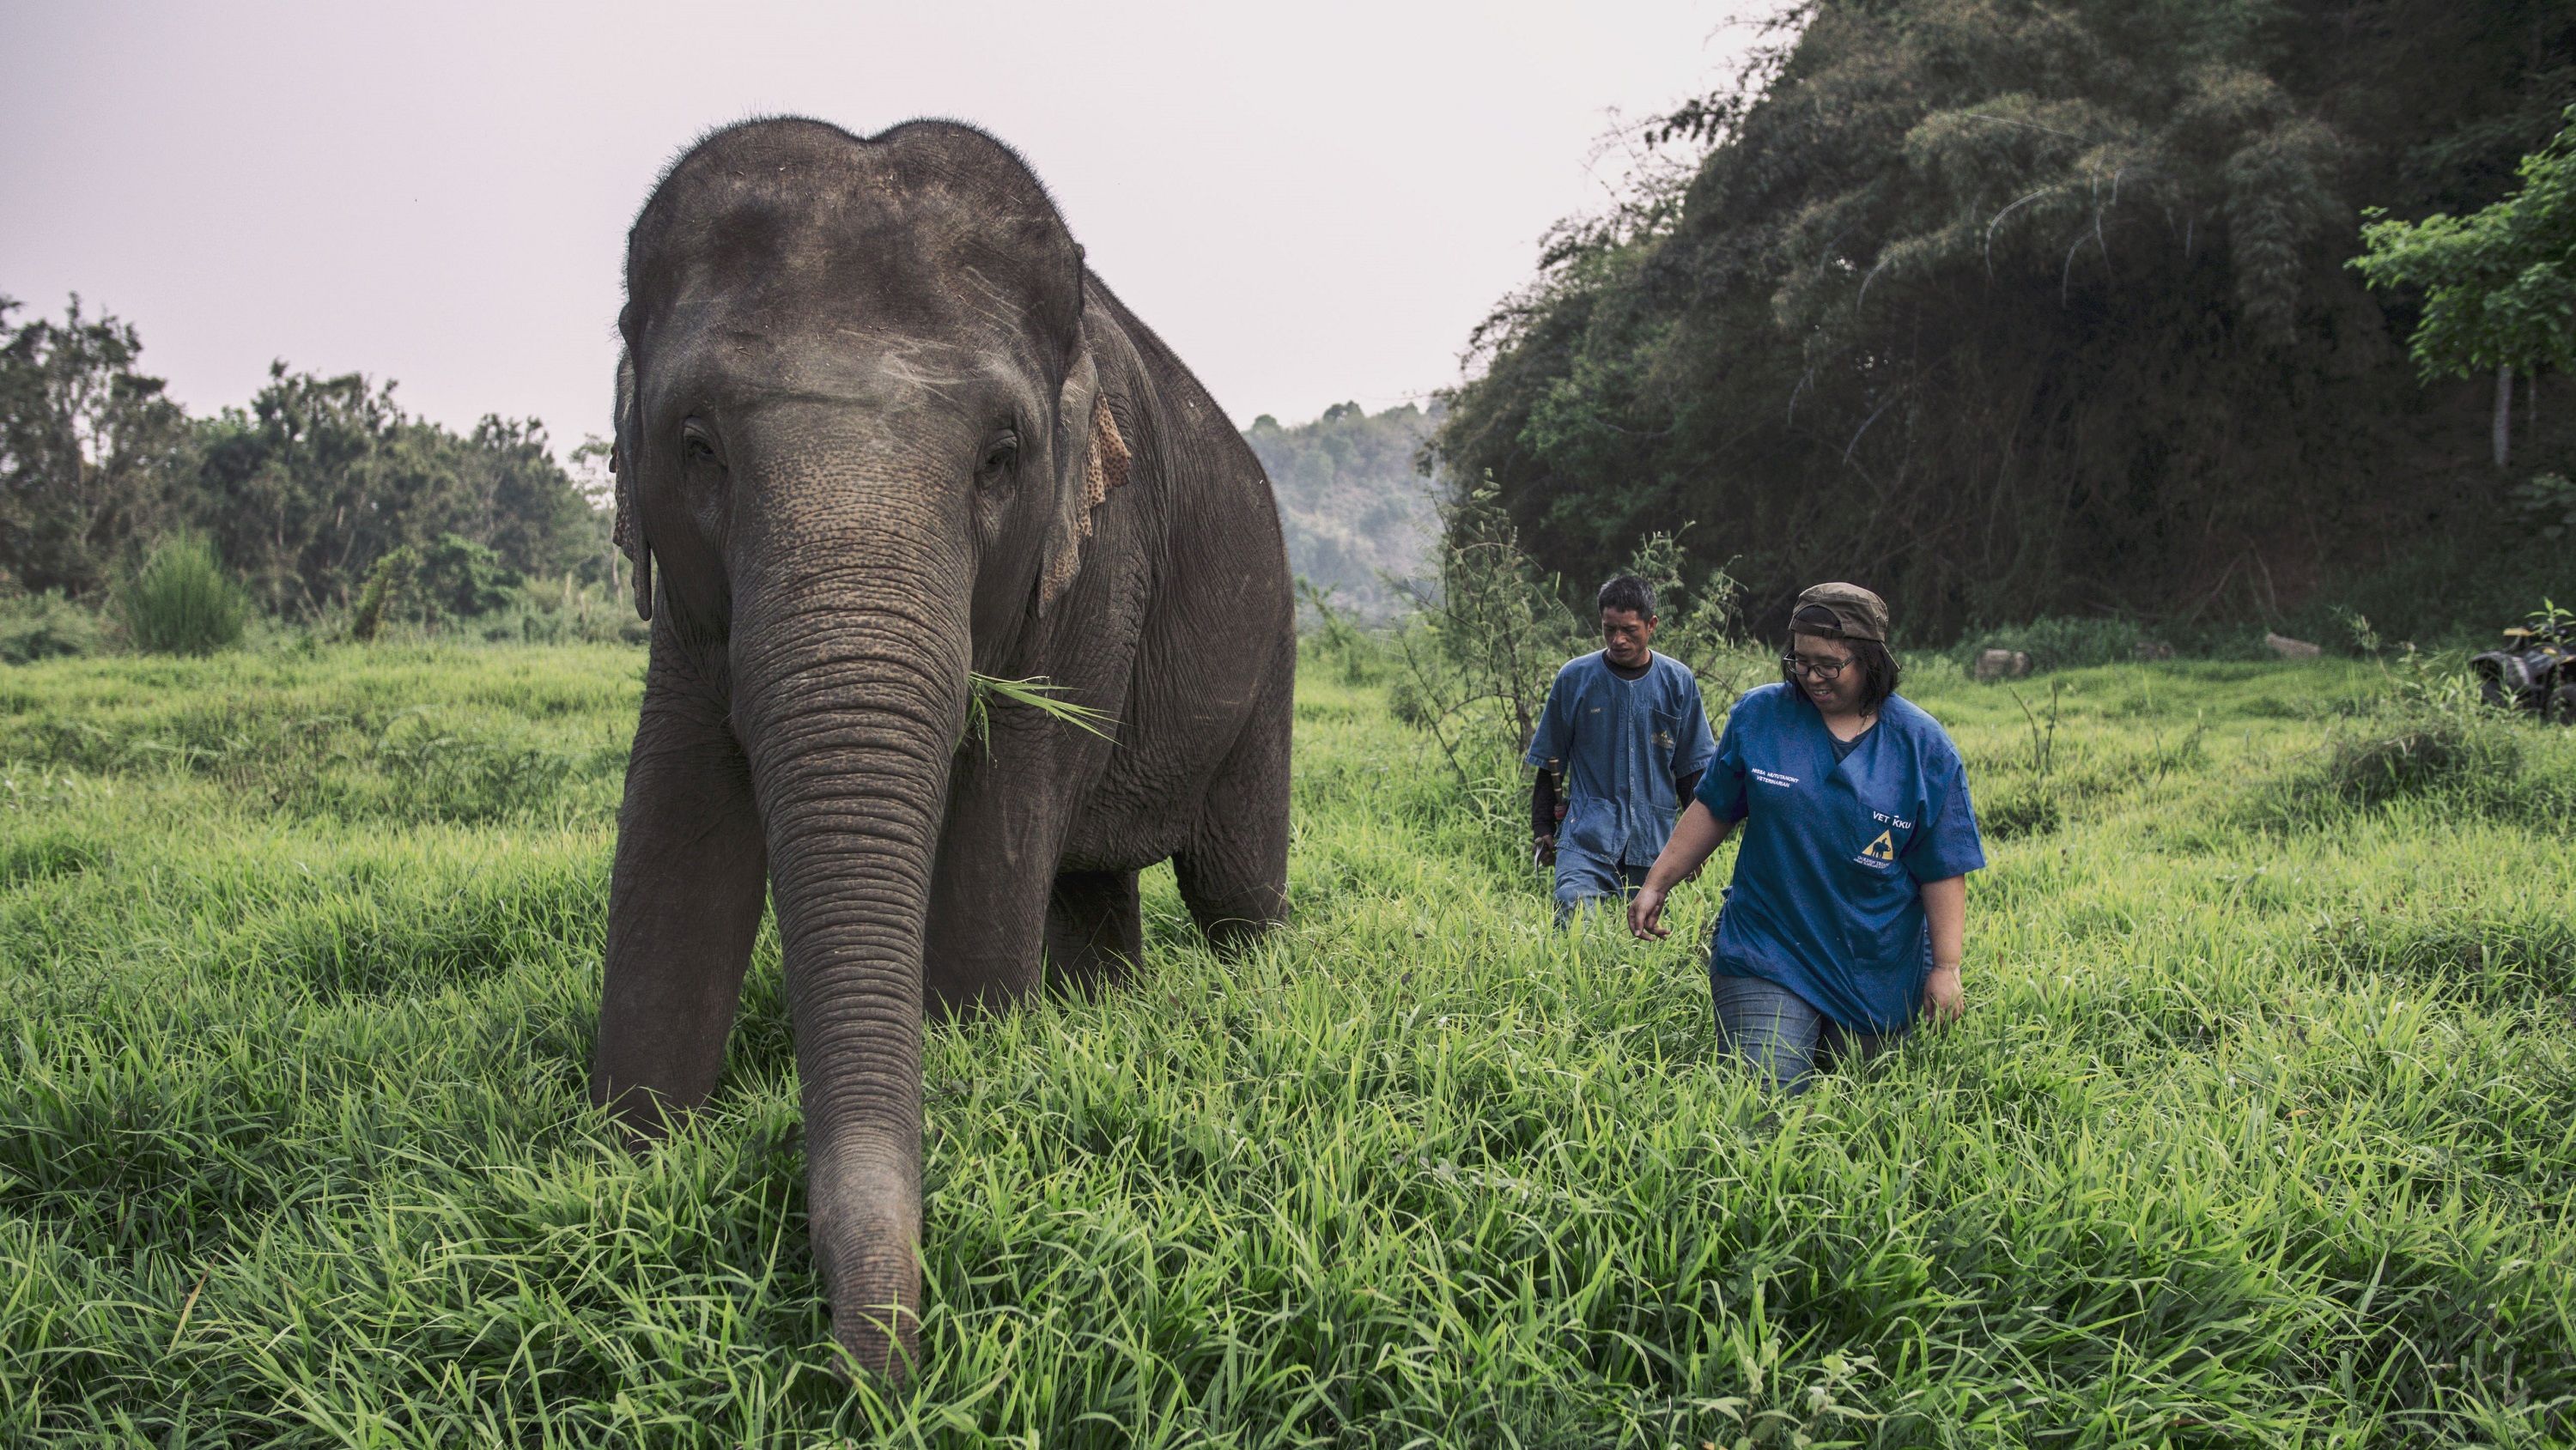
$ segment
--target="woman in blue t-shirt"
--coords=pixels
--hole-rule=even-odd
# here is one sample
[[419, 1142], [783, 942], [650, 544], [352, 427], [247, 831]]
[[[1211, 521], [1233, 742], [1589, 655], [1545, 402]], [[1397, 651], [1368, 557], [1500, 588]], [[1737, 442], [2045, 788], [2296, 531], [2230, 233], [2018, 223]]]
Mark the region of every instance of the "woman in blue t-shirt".
[[1662, 939], [1661, 911], [1669, 890], [1701, 865], [1741, 821], [1746, 832], [1709, 952], [1712, 991], [1721, 1044], [1794, 1092], [1817, 1066], [1873, 1055], [1910, 1028], [1919, 1011], [1950, 1020], [1962, 1010], [1960, 968], [1965, 928], [1965, 874], [1985, 864], [1960, 755], [1937, 721], [1895, 693], [1900, 668], [1886, 647], [1888, 615], [1881, 599], [1859, 586], [1834, 582], [1802, 592], [1793, 615], [1783, 682], [1750, 691], [1731, 710], [1713, 762], [1629, 908], [1630, 929], [1641, 938]]

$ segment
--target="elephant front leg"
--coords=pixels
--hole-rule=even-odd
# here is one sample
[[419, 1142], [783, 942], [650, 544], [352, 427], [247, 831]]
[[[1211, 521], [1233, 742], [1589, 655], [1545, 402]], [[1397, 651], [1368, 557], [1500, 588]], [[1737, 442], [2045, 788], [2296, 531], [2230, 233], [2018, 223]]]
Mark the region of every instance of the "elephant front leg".
[[591, 1087], [593, 1103], [609, 1106], [640, 1140], [668, 1132], [671, 1115], [701, 1106], [715, 1087], [764, 902], [766, 852], [743, 754], [713, 694], [658, 666], [650, 672], [625, 784], [611, 888], [601, 1011]]
[[1039, 989], [1051, 894], [1066, 826], [1069, 784], [1057, 775], [1058, 756], [1044, 721], [1029, 721], [1012, 711], [996, 713], [987, 739], [967, 743], [955, 764], [930, 897], [923, 962], [926, 997], [937, 1010], [950, 1014], [1014, 1007]]

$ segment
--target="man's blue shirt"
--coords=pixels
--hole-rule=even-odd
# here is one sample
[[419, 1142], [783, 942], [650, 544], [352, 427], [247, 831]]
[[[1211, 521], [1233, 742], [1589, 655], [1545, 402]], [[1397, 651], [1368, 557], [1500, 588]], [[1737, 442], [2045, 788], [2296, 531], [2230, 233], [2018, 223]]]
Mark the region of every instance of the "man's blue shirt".
[[1559, 859], [1589, 857], [1605, 864], [1651, 865], [1665, 844], [1681, 805], [1679, 782], [1708, 765], [1715, 747], [1695, 677], [1686, 666], [1661, 654], [1651, 654], [1645, 674], [1633, 681], [1620, 679], [1600, 651], [1566, 663], [1553, 683], [1525, 759], [1530, 766], [1554, 766], [1565, 774], [1567, 812], [1556, 833]]
[[1784, 683], [1749, 691], [1734, 707], [1696, 797], [1721, 821], [1743, 821], [1739, 857], [1711, 948], [1712, 970], [1721, 975], [1758, 977], [1785, 986], [1847, 1030], [1876, 1033], [1898, 1030], [1912, 1021], [1929, 967], [1928, 931], [1920, 884], [1962, 875], [1986, 864], [1960, 755], [1942, 727], [1918, 707], [1893, 695], [1847, 757], [1837, 761], [1832, 736], [1815, 705]]

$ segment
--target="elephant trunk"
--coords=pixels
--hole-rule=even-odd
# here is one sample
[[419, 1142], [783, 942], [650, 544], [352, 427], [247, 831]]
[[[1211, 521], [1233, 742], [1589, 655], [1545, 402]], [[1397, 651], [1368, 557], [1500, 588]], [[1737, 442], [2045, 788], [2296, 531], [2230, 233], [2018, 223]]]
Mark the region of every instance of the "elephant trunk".
[[736, 724], [746, 748], [766, 841], [800, 1080], [806, 1139], [810, 1241], [832, 1306], [835, 1336], [865, 1369], [902, 1377], [917, 1345], [922, 1157], [923, 948], [926, 910], [951, 764], [965, 713], [967, 642], [961, 570], [952, 560], [879, 558], [802, 568], [785, 560], [763, 589], [737, 590], [733, 654]]

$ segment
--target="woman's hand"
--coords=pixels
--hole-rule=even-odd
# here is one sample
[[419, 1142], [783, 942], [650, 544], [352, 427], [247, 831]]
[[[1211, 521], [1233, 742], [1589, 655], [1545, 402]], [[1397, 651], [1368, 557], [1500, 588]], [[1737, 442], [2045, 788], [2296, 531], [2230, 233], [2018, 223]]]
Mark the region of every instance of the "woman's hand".
[[1933, 968], [1925, 986], [1921, 1010], [1940, 1024], [1955, 1021], [1964, 1011], [1964, 996], [1960, 978], [1960, 963], [1964, 955], [1965, 877], [1959, 876], [1923, 883], [1921, 890], [1927, 921], [1928, 941]]
[[1670, 929], [1660, 924], [1660, 916], [1667, 895], [1667, 891], [1651, 884], [1641, 887], [1628, 904], [1628, 924], [1633, 936], [1641, 940], [1660, 940], [1669, 937]]
[[1733, 829], [1734, 823], [1717, 821], [1704, 803], [1694, 799], [1683, 813], [1637, 894], [1630, 900], [1628, 922], [1633, 935], [1642, 940], [1662, 940], [1671, 934], [1660, 922], [1661, 909], [1671, 888], [1696, 874], [1700, 866]]

